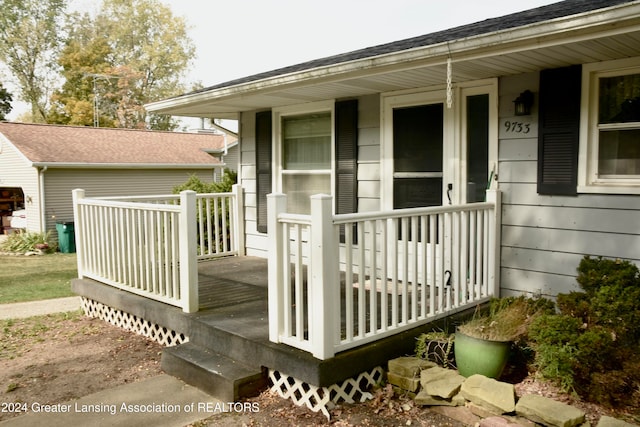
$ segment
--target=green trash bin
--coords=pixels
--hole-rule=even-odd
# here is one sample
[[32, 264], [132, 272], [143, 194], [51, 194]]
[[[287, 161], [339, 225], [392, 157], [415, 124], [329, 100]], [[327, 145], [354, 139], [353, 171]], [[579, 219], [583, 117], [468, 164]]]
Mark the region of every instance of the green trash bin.
[[60, 252], [65, 253], [75, 253], [76, 249], [75, 247], [74, 222], [58, 222], [56, 225], [58, 236], [58, 244]]

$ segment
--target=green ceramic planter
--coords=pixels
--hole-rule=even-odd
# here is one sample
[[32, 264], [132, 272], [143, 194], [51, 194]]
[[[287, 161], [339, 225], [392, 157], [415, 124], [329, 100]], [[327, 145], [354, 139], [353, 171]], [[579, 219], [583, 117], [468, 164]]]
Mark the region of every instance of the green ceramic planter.
[[466, 377], [476, 374], [480, 374], [492, 378], [499, 378], [507, 363], [511, 345], [511, 341], [491, 341], [468, 336], [459, 332], [455, 332], [454, 350], [456, 365], [460, 374]]

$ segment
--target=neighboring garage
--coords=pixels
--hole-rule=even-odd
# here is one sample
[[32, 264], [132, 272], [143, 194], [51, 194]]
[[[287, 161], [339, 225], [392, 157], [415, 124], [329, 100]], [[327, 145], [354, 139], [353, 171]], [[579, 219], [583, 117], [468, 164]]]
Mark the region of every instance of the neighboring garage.
[[[19, 228], [27, 217], [24, 211], [24, 194], [21, 187], [6, 187], [0, 186], [0, 234], [10, 234], [15, 228]], [[0, 181], [0, 185], [2, 185], [3, 181]]]
[[169, 194], [175, 186], [184, 183], [191, 175], [195, 175], [205, 182], [212, 182], [215, 176], [221, 176], [221, 168], [228, 167], [236, 171], [238, 165], [226, 165], [214, 154], [225, 152], [230, 142], [224, 134], [161, 132], [120, 129], [45, 125], [0, 122], [0, 215], [9, 218], [2, 221], [3, 232], [12, 232], [13, 224], [7, 223], [18, 221], [21, 228], [35, 232], [52, 231], [52, 236], [56, 235], [56, 222], [73, 222], [72, 189], [83, 188], [90, 197]]

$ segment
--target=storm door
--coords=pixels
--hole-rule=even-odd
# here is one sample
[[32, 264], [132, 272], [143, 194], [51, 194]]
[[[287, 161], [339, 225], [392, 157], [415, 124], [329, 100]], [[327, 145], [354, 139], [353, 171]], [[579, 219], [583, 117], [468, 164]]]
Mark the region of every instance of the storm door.
[[397, 209], [443, 205], [443, 182], [444, 177], [443, 164], [443, 139], [444, 105], [440, 103], [426, 105], [412, 106], [393, 109], [393, 208]]

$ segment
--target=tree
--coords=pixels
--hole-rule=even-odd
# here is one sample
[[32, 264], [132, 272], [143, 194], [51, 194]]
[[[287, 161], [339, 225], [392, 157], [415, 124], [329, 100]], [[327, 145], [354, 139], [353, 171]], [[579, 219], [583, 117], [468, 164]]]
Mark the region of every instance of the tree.
[[87, 14], [76, 13], [69, 16], [67, 26], [68, 37], [61, 51], [58, 61], [64, 82], [60, 88], [54, 92], [51, 98], [51, 107], [48, 118], [50, 123], [86, 126], [98, 125], [104, 127], [117, 127], [114, 111], [106, 111], [106, 104], [94, 110], [96, 104], [100, 106], [102, 96], [108, 90], [111, 83], [110, 76], [112, 65], [106, 61], [111, 55], [111, 48], [106, 38], [95, 36], [97, 30], [91, 17]]
[[0, 83], [0, 120], [5, 120], [5, 116], [11, 112], [12, 108], [11, 104], [12, 99], [12, 95], [3, 87], [2, 83]]
[[61, 33], [61, 20], [66, 7], [66, 0], [0, 0], [0, 58], [7, 66], [17, 81], [20, 91], [20, 98], [31, 105], [32, 118], [37, 121], [46, 121], [47, 106], [49, 95], [57, 76], [56, 70], [57, 66], [56, 61]]
[[193, 43], [187, 35], [187, 26], [184, 19], [173, 15], [169, 8], [156, 0], [104, 0], [102, 7], [94, 19], [86, 15], [72, 15], [69, 27], [69, 36], [59, 61], [66, 81], [62, 88], [54, 94], [53, 100], [55, 121], [59, 123], [89, 124], [89, 112], [98, 111], [96, 118], [100, 125], [133, 128], [173, 129], [176, 125], [169, 120], [155, 116], [149, 116], [143, 106], [147, 103], [183, 93], [185, 88], [181, 81], [195, 54]]

